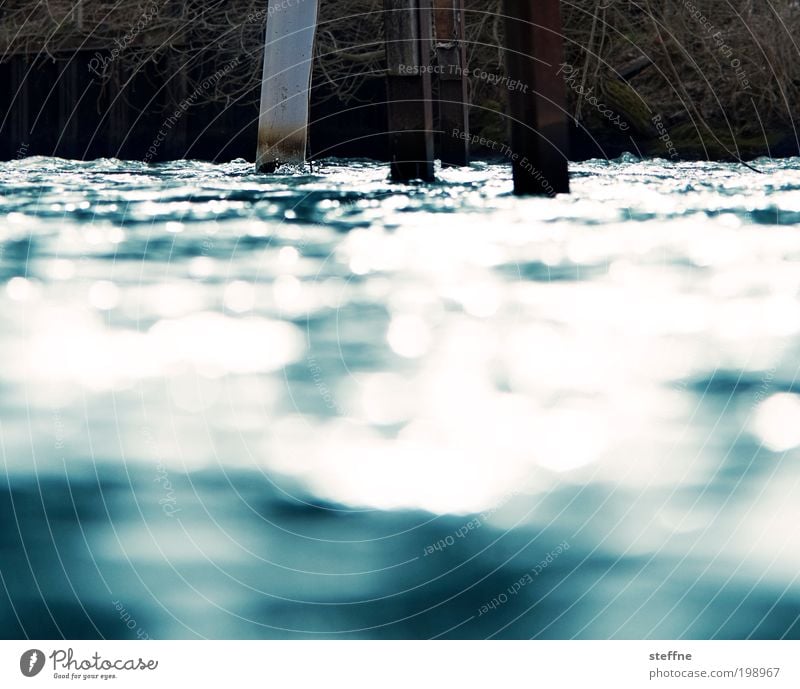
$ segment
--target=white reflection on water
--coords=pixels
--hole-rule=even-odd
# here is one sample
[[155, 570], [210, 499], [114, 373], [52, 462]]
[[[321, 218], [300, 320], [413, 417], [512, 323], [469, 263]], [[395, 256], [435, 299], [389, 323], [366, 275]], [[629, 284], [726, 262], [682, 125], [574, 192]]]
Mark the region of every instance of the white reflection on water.
[[800, 446], [800, 395], [782, 393], [771, 396], [758, 407], [754, 422], [755, 431], [763, 443], [770, 449], [776, 452], [784, 452]]
[[[588, 558], [657, 558], [665, 577], [673, 570], [753, 577], [793, 590], [800, 557], [773, 521], [796, 522], [800, 412], [797, 384], [800, 278], [800, 163], [760, 161], [764, 176], [723, 163], [669, 166], [661, 161], [597, 161], [574, 166], [572, 197], [514, 200], [507, 169], [489, 165], [440, 173], [439, 185], [392, 187], [378, 164], [331, 162], [316, 176], [266, 178], [250, 174], [250, 166], [182, 163], [156, 168], [110, 161], [83, 164], [33, 158], [0, 166], [0, 268], [0, 386], [4, 388], [2, 438], [7, 471], [17, 480], [94, 471], [144, 471], [155, 462], [179, 477], [201, 469], [220, 479], [236, 474], [269, 484], [280, 500], [320, 501], [336, 510], [427, 511], [435, 515], [467, 515], [496, 508], [490, 523], [526, 534], [553, 528], [583, 543]], [[183, 497], [186, 528], [192, 529], [190, 504], [207, 511], [212, 492], [193, 486]], [[226, 558], [229, 547], [198, 517], [195, 539]], [[62, 439], [54, 452], [51, 416], [57, 408]], [[139, 526], [128, 525], [137, 548], [148, 550]], [[325, 538], [349, 540], [333, 526]]]

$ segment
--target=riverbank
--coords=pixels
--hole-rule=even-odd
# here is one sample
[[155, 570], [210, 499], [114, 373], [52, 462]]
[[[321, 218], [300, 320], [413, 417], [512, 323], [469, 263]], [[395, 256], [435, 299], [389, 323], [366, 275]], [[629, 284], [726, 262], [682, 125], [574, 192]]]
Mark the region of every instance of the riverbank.
[[[166, 8], [147, 0], [128, 0], [108, 12], [87, 8], [77, 13], [70, 3], [50, 2], [50, 14], [28, 20], [22, 0], [4, 10], [0, 79], [9, 86], [0, 93], [0, 160], [32, 155], [49, 155], [77, 159], [108, 157], [165, 161], [184, 157], [218, 161], [254, 157], [264, 24], [268, 17], [261, 0], [240, 0], [235, 9], [186, 1]], [[568, 111], [573, 122], [571, 159], [614, 158], [624, 152], [676, 160], [732, 160], [797, 155], [800, 151], [794, 120], [800, 109], [800, 60], [789, 27], [800, 25], [800, 6], [790, 0], [775, 0], [769, 12], [756, 10], [749, 0], [679, 0], [663, 4], [579, 0], [564, 4], [565, 63], [557, 67], [567, 83]], [[318, 156], [387, 158], [382, 4], [379, 0], [322, 1], [312, 96], [311, 151]], [[490, 141], [507, 142], [507, 105], [509, 90], [528, 88], [505, 80], [501, 0], [467, 0], [466, 31], [472, 132]], [[489, 155], [478, 147], [474, 154], [479, 158]]]

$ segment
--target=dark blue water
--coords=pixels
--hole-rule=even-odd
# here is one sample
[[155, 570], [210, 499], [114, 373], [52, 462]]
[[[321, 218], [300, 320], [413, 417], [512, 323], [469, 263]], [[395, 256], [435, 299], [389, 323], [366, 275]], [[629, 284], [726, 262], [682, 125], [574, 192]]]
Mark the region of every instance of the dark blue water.
[[256, 176], [248, 163], [146, 165], [109, 160], [88, 163], [33, 158], [0, 165], [0, 634], [5, 637], [132, 638], [800, 638], [800, 185], [800, 160], [756, 162], [763, 175], [738, 165], [643, 162], [630, 158], [573, 165], [573, 195], [554, 199], [514, 199], [507, 168], [479, 163], [468, 170], [440, 171], [437, 185], [391, 186], [384, 165], [332, 160], [306, 175]]

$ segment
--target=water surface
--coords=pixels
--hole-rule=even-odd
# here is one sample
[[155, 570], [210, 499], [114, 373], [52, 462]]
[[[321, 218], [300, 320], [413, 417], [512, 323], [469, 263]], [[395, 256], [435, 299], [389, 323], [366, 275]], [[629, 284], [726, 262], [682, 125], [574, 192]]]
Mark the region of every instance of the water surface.
[[308, 174], [254, 175], [250, 164], [77, 162], [41, 157], [0, 164], [0, 509], [0, 633], [6, 637], [211, 638], [800, 638], [800, 384], [800, 160], [756, 161], [763, 175], [734, 164], [643, 162], [627, 157], [572, 165], [573, 195], [551, 199], [514, 199], [507, 167], [480, 163], [463, 170], [439, 170], [437, 185], [391, 185], [382, 164], [328, 160]]

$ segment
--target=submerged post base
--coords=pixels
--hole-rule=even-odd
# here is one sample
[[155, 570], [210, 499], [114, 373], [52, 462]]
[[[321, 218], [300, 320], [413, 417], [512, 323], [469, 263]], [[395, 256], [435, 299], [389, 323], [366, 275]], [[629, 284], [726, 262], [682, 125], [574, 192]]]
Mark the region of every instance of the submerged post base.
[[280, 164], [277, 162], [266, 162], [260, 163], [256, 162], [256, 172], [264, 174], [272, 174], [276, 171]]
[[560, 0], [504, 0], [504, 10], [506, 17], [506, 60], [509, 80], [526, 85], [526, 89], [513, 91], [508, 95], [511, 124], [511, 146], [513, 153], [514, 193], [518, 195], [551, 195], [569, 192], [568, 161], [568, 129], [566, 109], [566, 86], [558, 71], [563, 61], [563, 37], [560, 13]]

